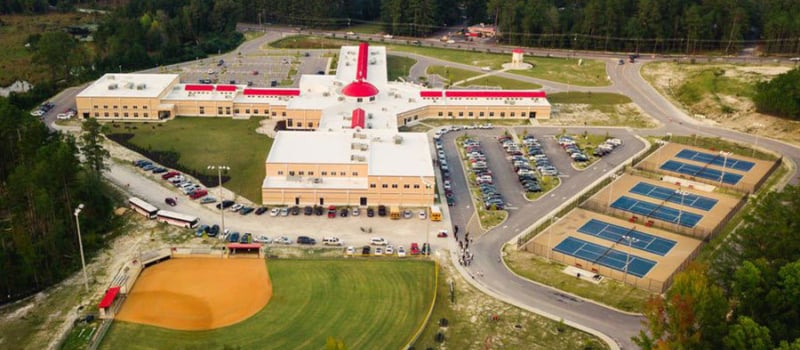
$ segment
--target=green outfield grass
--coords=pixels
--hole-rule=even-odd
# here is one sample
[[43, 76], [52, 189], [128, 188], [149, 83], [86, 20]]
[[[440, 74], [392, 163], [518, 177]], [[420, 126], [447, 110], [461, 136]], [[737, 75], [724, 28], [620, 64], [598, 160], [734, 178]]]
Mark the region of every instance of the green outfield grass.
[[[517, 90], [536, 89], [540, 89], [542, 85], [491, 75], [458, 84], [461, 86], [488, 86], [499, 87], [503, 89], [513, 89]], [[484, 74], [467, 70], [442, 66], [429, 66], [427, 70], [427, 74], [436, 74], [448, 80], [451, 84], [475, 77]]]
[[391, 81], [397, 80], [397, 78], [402, 77], [406, 80], [409, 75], [410, 69], [417, 61], [411, 58], [399, 56], [391, 55], [387, 55], [387, 70], [388, 80]]
[[[250, 318], [232, 326], [206, 331], [178, 331], [124, 322], [114, 322], [100, 349], [316, 349], [324, 349], [328, 336], [343, 340], [348, 349], [401, 349], [409, 342], [414, 333], [422, 326], [432, 301], [434, 288], [434, 264], [428, 261], [387, 259], [383, 260], [270, 260], [267, 264], [273, 287], [273, 297], [266, 307]], [[247, 298], [247, 291], [231, 291], [232, 298]]]
[[134, 137], [129, 141], [138, 146], [155, 151], [172, 151], [180, 154], [179, 162], [189, 168], [199, 171], [206, 171], [208, 165], [226, 165], [231, 167], [229, 172], [230, 180], [224, 184], [225, 187], [257, 203], [261, 203], [261, 187], [265, 174], [264, 162], [272, 144], [272, 139], [264, 135], [256, 133], [261, 118], [252, 118], [248, 120], [233, 120], [229, 118], [180, 117], [164, 123], [107, 123], [108, 133], [133, 133]]

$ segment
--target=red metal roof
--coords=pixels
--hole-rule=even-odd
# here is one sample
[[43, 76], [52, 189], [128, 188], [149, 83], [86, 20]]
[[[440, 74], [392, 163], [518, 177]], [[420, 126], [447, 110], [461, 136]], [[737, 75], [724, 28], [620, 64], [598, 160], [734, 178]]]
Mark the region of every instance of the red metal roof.
[[443, 93], [442, 91], [434, 90], [422, 90], [424, 91], [420, 91], [420, 97], [427, 98], [437, 98], [442, 97]]
[[352, 114], [351, 123], [351, 128], [354, 128], [359, 127], [363, 129], [365, 125], [365, 112], [362, 108], [358, 108], [354, 110], [353, 110]]
[[186, 84], [185, 87], [185, 91], [213, 91], [214, 87], [213, 85], [205, 84]]
[[246, 88], [243, 92], [244, 95], [272, 96], [299, 96], [301, 90], [297, 89], [268, 89], [250, 88]]
[[368, 62], [368, 42], [361, 42], [359, 46], [358, 59], [356, 68], [357, 68], [355, 80], [363, 80], [367, 78]]
[[488, 98], [545, 98], [547, 94], [543, 91], [523, 90], [489, 90], [485, 91], [477, 90], [449, 90], [445, 92], [446, 97], [465, 97]]
[[513, 50], [512, 49], [512, 53], [523, 53], [524, 51], [522, 49], [518, 48]]
[[231, 243], [227, 245], [228, 249], [259, 249], [261, 248], [261, 244], [255, 243]]
[[236, 91], [236, 89], [237, 89], [235, 85], [217, 85], [216, 88], [217, 91], [230, 92]]
[[116, 287], [109, 288], [106, 292], [104, 296], [98, 305], [99, 308], [106, 308], [112, 305], [116, 297], [120, 291], [120, 287], [118, 286], [114, 286]]
[[342, 89], [343, 94], [349, 97], [355, 97], [359, 98], [370, 97], [377, 95], [379, 91], [376, 87], [368, 82], [364, 81], [356, 81], [349, 84]]

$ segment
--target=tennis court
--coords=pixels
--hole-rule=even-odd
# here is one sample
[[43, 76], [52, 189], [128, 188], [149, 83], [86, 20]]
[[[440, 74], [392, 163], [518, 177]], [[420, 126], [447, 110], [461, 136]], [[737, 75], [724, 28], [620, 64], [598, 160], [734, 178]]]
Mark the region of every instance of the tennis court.
[[[612, 242], [626, 244], [630, 243], [631, 247], [662, 256], [666, 255], [676, 244], [675, 241], [658, 237], [636, 230], [612, 224], [596, 219], [591, 219], [576, 231], [589, 235], [598, 237]], [[630, 242], [626, 241], [624, 237], [631, 237]]]
[[654, 203], [643, 201], [625, 196], [621, 196], [611, 204], [611, 207], [622, 210], [668, 222], [677, 223], [682, 226], [694, 228], [703, 217], [702, 215], [691, 213], [665, 206], [660, 206]]
[[726, 158], [718, 154], [712, 154], [686, 149], [684, 149], [677, 153], [676, 157], [722, 167], [743, 171], [750, 171], [755, 165], [755, 163], [734, 158], [728, 157]]
[[737, 184], [741, 180], [743, 176], [741, 175], [728, 172], [722, 172], [718, 170], [710, 168], [705, 168], [698, 166], [681, 162], [670, 160], [668, 160], [659, 167], [663, 170], [670, 171], [711, 180], [718, 181], [721, 179], [723, 183], [733, 185]]
[[626, 263], [628, 274], [641, 278], [647, 274], [657, 263], [651, 260], [628, 254], [619, 250], [608, 248], [570, 236], [565, 239], [552, 249], [555, 251], [582, 259], [592, 263], [604, 266], [620, 271], [626, 271]]
[[632, 188], [631, 188], [629, 192], [641, 195], [682, 205], [707, 211], [709, 211], [719, 202], [715, 199], [684, 192], [682, 196], [680, 190], [675, 190], [665, 187], [657, 186], [644, 182], [639, 182]]

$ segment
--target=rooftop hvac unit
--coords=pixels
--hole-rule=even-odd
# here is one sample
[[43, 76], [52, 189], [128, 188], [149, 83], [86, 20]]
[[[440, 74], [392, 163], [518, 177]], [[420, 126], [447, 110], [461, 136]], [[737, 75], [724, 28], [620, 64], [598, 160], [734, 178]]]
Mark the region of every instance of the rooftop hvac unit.
[[344, 97], [340, 96], [339, 98], [338, 96], [338, 101], [344, 101]]
[[375, 65], [377, 62], [378, 61], [374, 58], [371, 58], [369, 61], [369, 62], [371, 65]]
[[372, 124], [371, 123], [367, 123], [367, 127], [368, 129], [372, 129]]
[[367, 151], [369, 146], [368, 144], [359, 144], [361, 152], [362, 151]]
[[113, 83], [108, 85], [108, 90], [116, 90], [118, 87], [119, 86], [115, 83]]
[[146, 88], [146, 84], [142, 83], [144, 84], [138, 84], [136, 87], [137, 90], [145, 90]]
[[131, 89], [135, 88], [134, 87], [134, 83], [133, 82], [129, 82], [125, 84], [126, 88]]
[[115, 76], [113, 75], [109, 75], [108, 78], [110, 80], [115, 80]]
[[367, 119], [371, 119], [370, 120], [374, 118], [372, 117], [374, 117], [372, 113], [368, 113]]
[[323, 95], [325, 97], [327, 97], [331, 94], [328, 92], [324, 92]]
[[403, 140], [403, 137], [399, 135], [395, 135], [393, 138], [395, 144], [401, 144]]
[[365, 134], [358, 134], [358, 138], [362, 139], [366, 139], [367, 135]]

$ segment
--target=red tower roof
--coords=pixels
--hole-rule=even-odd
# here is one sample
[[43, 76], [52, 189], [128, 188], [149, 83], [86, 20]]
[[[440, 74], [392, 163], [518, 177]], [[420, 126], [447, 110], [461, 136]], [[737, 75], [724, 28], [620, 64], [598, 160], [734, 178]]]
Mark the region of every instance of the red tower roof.
[[525, 51], [521, 50], [523, 49], [517, 48], [513, 50], [512, 49], [512, 53], [522, 53]]
[[368, 82], [364, 81], [356, 81], [349, 84], [342, 89], [342, 93], [346, 96], [359, 98], [370, 97], [377, 95], [379, 91], [376, 87]]
[[358, 108], [354, 110], [353, 110], [352, 114], [351, 123], [351, 128], [354, 128], [359, 127], [363, 129], [365, 125], [365, 112], [362, 108]]

